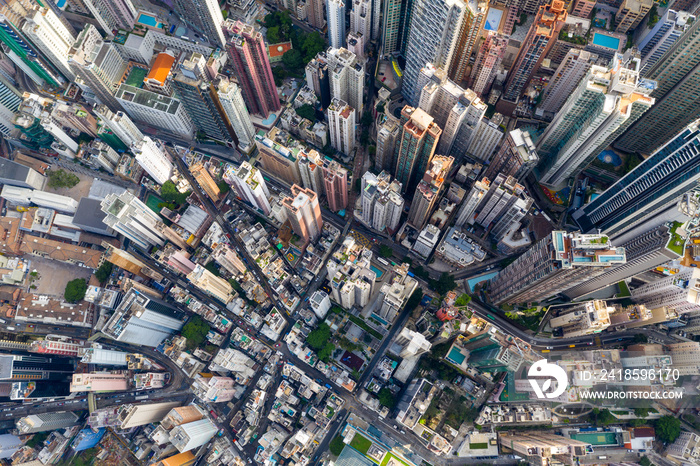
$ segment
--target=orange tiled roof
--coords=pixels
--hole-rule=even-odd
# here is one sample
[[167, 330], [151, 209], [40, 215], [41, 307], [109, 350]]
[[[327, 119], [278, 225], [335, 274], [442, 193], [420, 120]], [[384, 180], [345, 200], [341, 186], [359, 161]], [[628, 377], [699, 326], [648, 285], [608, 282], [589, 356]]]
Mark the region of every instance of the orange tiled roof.
[[279, 57], [283, 55], [288, 51], [292, 49], [292, 42], [282, 42], [284, 43], [273, 44], [268, 47], [268, 53], [271, 58]]
[[154, 63], [145, 79], [146, 80], [152, 80], [156, 81], [160, 83], [164, 83], [168, 76], [173, 65], [175, 61], [174, 57], [167, 53], [161, 52], [163, 53], [158, 54]]

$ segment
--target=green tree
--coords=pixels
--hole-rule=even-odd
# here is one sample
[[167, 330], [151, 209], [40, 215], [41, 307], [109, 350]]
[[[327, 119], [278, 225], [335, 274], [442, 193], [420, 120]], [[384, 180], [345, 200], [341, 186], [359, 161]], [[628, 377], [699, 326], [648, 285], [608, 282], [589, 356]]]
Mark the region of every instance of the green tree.
[[218, 267], [214, 261], [210, 261], [205, 265], [205, 269], [209, 271], [214, 275], [218, 277], [221, 275]]
[[648, 341], [648, 339], [646, 335], [639, 333], [641, 334], [635, 334], [633, 339], [633, 343], [647, 343]]
[[65, 300], [70, 303], [76, 303], [84, 299], [87, 289], [87, 284], [86, 280], [82, 278], [78, 278], [68, 282], [65, 288], [64, 295]]
[[677, 439], [681, 431], [681, 421], [677, 418], [669, 415], [665, 415], [657, 420], [654, 425], [657, 436], [658, 439], [666, 443], [672, 443]]
[[458, 297], [455, 301], [455, 305], [458, 306], [462, 307], [463, 306], [467, 306], [469, 302], [471, 302], [472, 297], [465, 293], [464, 293]]
[[100, 266], [95, 272], [95, 275], [99, 282], [102, 284], [106, 283], [112, 273], [113, 265], [110, 261], [104, 261]]
[[316, 116], [316, 112], [314, 108], [309, 104], [304, 104], [295, 110], [298, 115], [309, 120], [313, 123], [317, 122]]
[[328, 362], [335, 349], [335, 347], [332, 343], [328, 342], [326, 342], [326, 343], [317, 353], [318, 359], [324, 362]]
[[644, 456], [640, 459], [639, 464], [642, 466], [652, 466], [653, 464], [651, 461], [647, 456]]
[[382, 258], [389, 258], [393, 256], [393, 249], [387, 246], [382, 244], [379, 248], [379, 253]]
[[190, 194], [190, 192], [182, 193], [178, 190], [176, 186], [171, 180], [167, 180], [161, 187], [160, 192], [161, 196], [165, 201], [172, 202], [178, 205], [183, 205], [186, 201]]
[[375, 156], [376, 154], [376, 146], [372, 145], [368, 147], [368, 152], [370, 156]]
[[407, 309], [411, 312], [416, 308], [423, 298], [424, 294], [422, 288], [417, 288], [412, 294], [408, 300], [405, 307]]
[[383, 101], [376, 106], [377, 113], [383, 113], [385, 110], [385, 104]]
[[300, 51], [296, 49], [291, 49], [284, 53], [282, 57], [282, 61], [285, 66], [291, 70], [295, 71], [299, 70], [305, 66], [302, 55]]
[[396, 403], [396, 400], [392, 392], [387, 388], [382, 388], [378, 394], [378, 398], [381, 405], [386, 407], [392, 410]]
[[272, 71], [276, 86], [280, 86], [283, 84], [283, 80], [287, 77], [287, 73], [285, 69], [281, 66], [277, 66], [272, 68]]
[[360, 121], [361, 125], [361, 126], [365, 127], [365, 128], [370, 126], [371, 125], [373, 120], [372, 115], [370, 111], [364, 111]]
[[282, 42], [281, 38], [280, 37], [280, 30], [279, 26], [274, 26], [267, 29], [267, 39], [270, 44], [276, 44]]
[[648, 416], [649, 412], [649, 408], [643, 407], [636, 407], [638, 408], [634, 408], [634, 414], [639, 418], [645, 418]]
[[57, 170], [52, 170], [47, 172], [48, 180], [48, 186], [55, 189], [58, 188], [71, 188], [77, 185], [80, 181], [79, 177], [72, 173], [67, 172], [62, 169]]
[[229, 184], [222, 180], [218, 182], [217, 181], [217, 186], [219, 189], [221, 194], [224, 195], [230, 191], [230, 187]]
[[314, 31], [306, 36], [303, 43], [302, 48], [305, 63], [306, 62], [310, 61], [320, 52], [326, 49], [326, 43], [324, 37], [318, 32]]
[[329, 340], [331, 335], [330, 329], [328, 325], [322, 322], [315, 330], [311, 331], [307, 337], [306, 342], [308, 346], [317, 351], [323, 349], [326, 344]]
[[345, 447], [345, 443], [344, 443], [342, 438], [343, 437], [337, 436], [333, 438], [329, 444], [329, 448], [331, 453], [336, 456], [339, 456], [344, 448]]
[[443, 295], [457, 287], [457, 285], [452, 275], [446, 272], [443, 272], [438, 280], [431, 280], [429, 281], [431, 288], [441, 295]]
[[181, 335], [187, 339], [187, 348], [191, 350], [201, 345], [205, 340], [206, 336], [210, 329], [210, 327], [199, 315], [194, 315], [184, 326], [181, 331]]

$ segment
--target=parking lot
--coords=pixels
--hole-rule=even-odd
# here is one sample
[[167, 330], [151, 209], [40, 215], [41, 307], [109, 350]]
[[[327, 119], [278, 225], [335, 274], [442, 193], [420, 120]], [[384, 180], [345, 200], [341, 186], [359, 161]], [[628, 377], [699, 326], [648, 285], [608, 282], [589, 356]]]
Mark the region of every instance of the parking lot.
[[47, 295], [57, 297], [63, 297], [66, 285], [71, 280], [78, 278], [82, 278], [89, 279], [93, 273], [92, 269], [82, 267], [39, 257], [29, 257], [30, 263], [30, 272], [36, 270], [38, 273], [38, 278], [32, 283], [37, 288], [29, 290], [35, 294]]

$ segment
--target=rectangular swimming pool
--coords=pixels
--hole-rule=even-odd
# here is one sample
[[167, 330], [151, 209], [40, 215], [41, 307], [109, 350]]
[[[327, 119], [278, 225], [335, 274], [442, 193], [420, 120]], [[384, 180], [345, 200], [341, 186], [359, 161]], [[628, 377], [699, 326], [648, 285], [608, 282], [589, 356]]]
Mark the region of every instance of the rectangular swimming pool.
[[598, 46], [607, 48], [615, 50], [618, 50], [620, 45], [620, 39], [615, 37], [596, 32], [593, 37], [593, 44]]
[[154, 17], [144, 13], [141, 13], [138, 18], [136, 22], [152, 27], [156, 27], [157, 25], [157, 19]]
[[580, 432], [578, 433], [571, 433], [570, 436], [573, 439], [589, 443], [594, 446], [613, 445], [618, 445], [617, 437], [615, 433], [609, 432], [588, 432], [584, 433]]
[[456, 363], [456, 364], [461, 365], [465, 359], [466, 357], [465, 355], [460, 352], [458, 348], [452, 348], [449, 354], [448, 358]]

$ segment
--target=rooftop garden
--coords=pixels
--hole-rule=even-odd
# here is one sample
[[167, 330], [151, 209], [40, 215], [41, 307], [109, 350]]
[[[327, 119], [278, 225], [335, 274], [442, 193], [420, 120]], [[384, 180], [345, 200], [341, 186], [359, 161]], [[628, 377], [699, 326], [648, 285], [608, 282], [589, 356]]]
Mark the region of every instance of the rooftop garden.
[[667, 248], [681, 256], [683, 256], [685, 247], [685, 241], [676, 231], [682, 224], [679, 222], [673, 222], [673, 223], [670, 229], [670, 233], [671, 237], [667, 245]]

